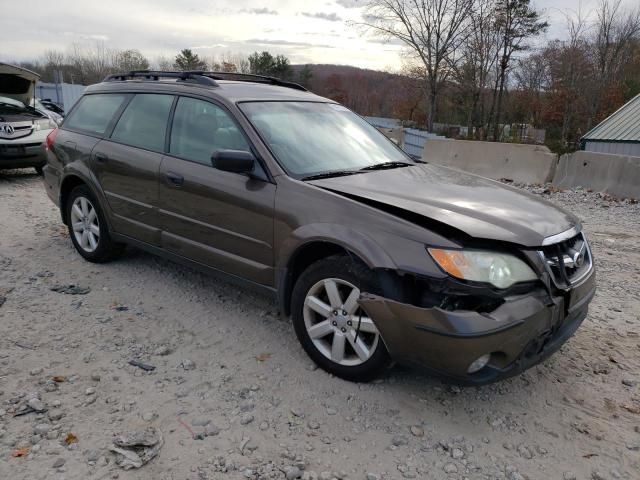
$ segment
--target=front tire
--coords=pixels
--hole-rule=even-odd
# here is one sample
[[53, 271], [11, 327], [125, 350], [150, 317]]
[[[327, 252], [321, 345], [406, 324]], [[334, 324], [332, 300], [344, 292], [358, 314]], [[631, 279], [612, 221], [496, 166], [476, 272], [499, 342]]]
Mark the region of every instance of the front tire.
[[110, 234], [104, 214], [99, 203], [86, 185], [80, 185], [72, 190], [66, 203], [66, 217], [70, 236], [74, 246], [80, 255], [90, 262], [101, 263], [111, 260], [119, 255], [125, 246], [112, 240]]
[[297, 337], [305, 350], [315, 363], [328, 372], [347, 380], [356, 381], [369, 381], [381, 375], [390, 363], [390, 358], [375, 323], [357, 302], [361, 291], [377, 294], [381, 291], [376, 275], [364, 265], [353, 260], [349, 257], [340, 255], [327, 258], [314, 263], [304, 271], [295, 284], [292, 294], [292, 320]]

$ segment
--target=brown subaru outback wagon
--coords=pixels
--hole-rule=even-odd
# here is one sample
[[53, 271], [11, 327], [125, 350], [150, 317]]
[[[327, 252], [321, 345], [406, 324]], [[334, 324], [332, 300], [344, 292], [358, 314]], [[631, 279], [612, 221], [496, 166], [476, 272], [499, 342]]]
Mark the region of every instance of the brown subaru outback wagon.
[[103, 83], [89, 87], [58, 129], [47, 137], [44, 176], [48, 196], [58, 205], [77, 252], [92, 263], [112, 259], [127, 243], [194, 267], [222, 273], [275, 294], [283, 313], [290, 314], [299, 340], [310, 357], [324, 369], [345, 379], [370, 380], [394, 361], [420, 365], [460, 383], [482, 384], [521, 372], [556, 351], [580, 327], [595, 291], [594, 261], [580, 224], [574, 216], [536, 197], [494, 181], [411, 159], [368, 123], [341, 105], [310, 93], [298, 85], [266, 77], [202, 72], [144, 72], [109, 76]]

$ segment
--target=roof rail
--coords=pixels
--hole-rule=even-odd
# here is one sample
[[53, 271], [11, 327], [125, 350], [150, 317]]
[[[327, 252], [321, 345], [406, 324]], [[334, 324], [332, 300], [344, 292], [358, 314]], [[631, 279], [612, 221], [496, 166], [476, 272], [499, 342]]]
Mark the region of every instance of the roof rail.
[[242, 81], [260, 83], [267, 83], [273, 85], [296, 89], [303, 91], [308, 91], [305, 87], [297, 83], [283, 80], [270, 76], [233, 72], [218, 72], [212, 71], [210, 72], [203, 72], [202, 74], [210, 78], [217, 80], [227, 80]]
[[180, 81], [202, 85], [216, 87], [220, 85], [213, 79], [202, 74], [205, 72], [197, 71], [162, 71], [140, 70], [136, 70], [125, 73], [115, 74], [107, 76], [102, 82], [122, 81], [138, 79], [158, 81], [163, 78], [175, 78]]
[[138, 79], [158, 81], [163, 78], [175, 78], [180, 81], [216, 87], [220, 85], [215, 80], [229, 80], [245, 82], [263, 83], [295, 89], [303, 91], [308, 91], [305, 87], [296, 83], [282, 80], [275, 77], [251, 74], [233, 72], [195, 71], [165, 71], [135, 70], [125, 73], [113, 74], [106, 77], [102, 82], [122, 81]]

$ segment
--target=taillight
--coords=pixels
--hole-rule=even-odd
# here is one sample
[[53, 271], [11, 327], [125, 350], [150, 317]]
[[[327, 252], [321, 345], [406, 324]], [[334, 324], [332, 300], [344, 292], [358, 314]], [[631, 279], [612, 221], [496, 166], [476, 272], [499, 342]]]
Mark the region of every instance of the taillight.
[[52, 146], [55, 140], [55, 139], [57, 132], [57, 127], [50, 132], [46, 138], [46, 149], [49, 150]]

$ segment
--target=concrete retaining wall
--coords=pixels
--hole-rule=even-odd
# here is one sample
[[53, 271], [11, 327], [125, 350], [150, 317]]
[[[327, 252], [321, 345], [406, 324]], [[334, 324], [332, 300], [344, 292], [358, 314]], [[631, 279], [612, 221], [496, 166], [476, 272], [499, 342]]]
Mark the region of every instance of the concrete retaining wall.
[[404, 148], [405, 144], [405, 136], [404, 132], [403, 127], [391, 128], [375, 127], [386, 136], [395, 142], [400, 148]]
[[518, 182], [536, 184], [548, 183], [553, 177], [557, 161], [557, 155], [553, 154], [546, 146], [487, 142], [454, 140], [435, 140], [427, 139], [422, 159], [431, 163], [452, 167], [494, 179], [508, 179]]
[[573, 188], [579, 186], [595, 191], [607, 193], [614, 196], [640, 199], [640, 157], [634, 157], [584, 151], [579, 151], [572, 154], [564, 155], [560, 158], [552, 184], [561, 188]]

